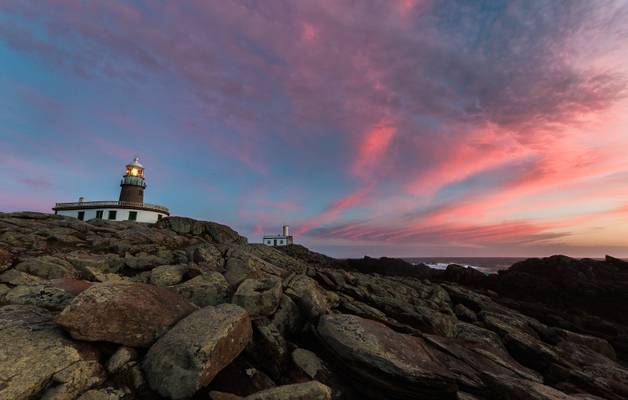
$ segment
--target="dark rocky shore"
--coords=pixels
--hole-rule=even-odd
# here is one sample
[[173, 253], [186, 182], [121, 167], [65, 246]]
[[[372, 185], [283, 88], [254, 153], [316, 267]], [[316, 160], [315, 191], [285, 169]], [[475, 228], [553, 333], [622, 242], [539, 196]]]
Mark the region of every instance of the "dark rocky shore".
[[119, 400], [124, 399], [236, 399], [281, 400], [322, 399], [488, 399], [503, 400], [628, 399], [628, 263], [609, 257], [604, 261], [577, 260], [562, 256], [525, 260], [498, 274], [488, 276], [474, 270], [452, 265], [443, 272], [393, 259], [336, 260], [295, 245], [280, 250], [251, 244], [227, 226], [177, 217], [164, 219], [154, 225], [127, 222], [83, 221], [35, 213], [0, 214], [0, 400], [43, 399]]

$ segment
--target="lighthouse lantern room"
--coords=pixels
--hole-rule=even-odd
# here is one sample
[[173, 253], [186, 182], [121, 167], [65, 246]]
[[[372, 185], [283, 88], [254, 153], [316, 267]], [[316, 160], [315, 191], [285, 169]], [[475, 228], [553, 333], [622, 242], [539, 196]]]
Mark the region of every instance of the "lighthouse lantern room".
[[144, 177], [144, 167], [136, 156], [133, 161], [126, 166], [125, 172], [120, 184], [121, 188], [118, 201], [85, 201], [82, 196], [77, 203], [57, 203], [53, 209], [55, 214], [78, 218], [79, 220], [100, 219], [119, 221], [125, 220], [151, 223], [170, 215], [168, 208], [152, 204], [144, 203], [144, 190], [147, 186]]

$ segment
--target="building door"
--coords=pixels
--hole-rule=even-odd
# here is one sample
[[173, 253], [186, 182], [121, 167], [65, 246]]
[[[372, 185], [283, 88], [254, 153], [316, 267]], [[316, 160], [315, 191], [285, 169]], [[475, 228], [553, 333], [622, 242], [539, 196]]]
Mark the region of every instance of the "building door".
[[277, 246], [277, 241], [275, 238], [273, 241], [273, 246]]
[[78, 219], [82, 221], [83, 219], [84, 221], [85, 212], [83, 211], [79, 211], [78, 214]]

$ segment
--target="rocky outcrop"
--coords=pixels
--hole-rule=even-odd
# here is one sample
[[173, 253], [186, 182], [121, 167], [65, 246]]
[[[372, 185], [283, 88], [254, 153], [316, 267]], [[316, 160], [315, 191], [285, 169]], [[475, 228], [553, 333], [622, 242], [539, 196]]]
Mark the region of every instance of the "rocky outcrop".
[[245, 398], [247, 400], [331, 400], [332, 396], [331, 389], [317, 381], [312, 381], [310, 382], [280, 386], [256, 393]]
[[103, 369], [98, 362], [98, 353], [95, 348], [68, 340], [61, 330], [55, 326], [51, 312], [34, 306], [24, 305], [7, 305], [0, 308], [0, 399], [23, 400], [38, 398], [74, 398], [84, 391], [104, 381]]
[[223, 275], [217, 272], [211, 271], [211, 272], [201, 275], [175, 286], [170, 287], [197, 306], [202, 307], [221, 304], [227, 302], [230, 294], [229, 285]]
[[207, 239], [212, 243], [246, 245], [247, 239], [241, 236], [230, 227], [212, 222], [194, 220], [190, 218], [178, 217], [169, 217], [161, 220], [157, 222], [156, 226], [160, 228], [164, 228], [183, 235], [189, 234], [194, 235], [201, 236]]
[[268, 276], [258, 280], [256, 279], [246, 279], [240, 284], [232, 299], [233, 303], [239, 305], [248, 311], [249, 315], [254, 317], [259, 316], [270, 316], [277, 310], [283, 293], [281, 280], [273, 276]]
[[417, 397], [455, 399], [458, 388], [455, 377], [447, 368], [447, 364], [430, 349], [423, 340], [417, 337], [401, 334], [394, 331], [382, 324], [355, 316], [337, 314], [339, 315], [327, 315], [321, 318], [316, 329], [317, 334], [329, 353], [348, 375], [357, 383], [357, 387], [365, 397], [373, 399], [387, 397], [391, 399], [399, 399]]
[[131, 346], [147, 347], [179, 320], [186, 316], [194, 310], [194, 306], [172, 291], [155, 286], [138, 283], [99, 283], [84, 291], [72, 301], [57, 318], [56, 322], [67, 330], [75, 339], [90, 341], [106, 341]]
[[150, 348], [146, 356], [143, 366], [148, 381], [151, 387], [163, 396], [173, 399], [189, 398], [201, 388], [208, 385], [218, 373], [242, 352], [252, 338], [251, 322], [245, 310], [235, 305], [223, 304], [215, 307], [206, 307], [191, 314], [179, 322]]
[[609, 257], [605, 260], [575, 260], [562, 256], [528, 260], [492, 277], [454, 264], [441, 271], [395, 259], [335, 260], [297, 245], [275, 248], [251, 243], [224, 225], [175, 217], [150, 224], [96, 220], [86, 221], [34, 213], [0, 214], [0, 399], [81, 399], [85, 400], [178, 399], [401, 399], [428, 398], [468, 400], [544, 399], [621, 400], [628, 398], [626, 295], [628, 263]]

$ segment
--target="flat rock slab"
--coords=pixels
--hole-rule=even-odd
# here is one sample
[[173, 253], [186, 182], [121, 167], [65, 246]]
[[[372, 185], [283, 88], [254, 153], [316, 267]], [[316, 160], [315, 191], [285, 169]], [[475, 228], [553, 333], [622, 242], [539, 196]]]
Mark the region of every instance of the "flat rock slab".
[[196, 309], [185, 299], [173, 291], [155, 286], [139, 283], [99, 283], [80, 293], [63, 311], [57, 318], [56, 322], [67, 330], [75, 339], [90, 341], [106, 341], [133, 347], [148, 347], [160, 336], [178, 321]]
[[269, 389], [247, 396], [244, 400], [331, 400], [332, 396], [332, 390], [327, 386], [317, 381], [309, 381], [311, 382], [300, 383], [280, 386]]
[[161, 395], [173, 399], [181, 399], [191, 397], [201, 388], [209, 384], [215, 376], [219, 372], [236, 358], [245, 348], [252, 338], [251, 322], [247, 312], [241, 307], [231, 304], [222, 304], [215, 307], [210, 306], [194, 312], [179, 322], [150, 348], [142, 365], [150, 387]]
[[246, 279], [241, 283], [233, 297], [232, 302], [246, 309], [251, 316], [267, 316], [273, 314], [278, 308], [283, 292], [281, 279], [273, 276], [267, 276], [260, 279]]
[[321, 317], [317, 327], [317, 334], [329, 353], [345, 370], [355, 384], [357, 390], [361, 391], [367, 398], [381, 398], [381, 396], [392, 399], [423, 398], [456, 399], [457, 386], [454, 375], [450, 372], [446, 363], [442, 361], [439, 353], [431, 350], [421, 338], [397, 333], [381, 323], [346, 314], [329, 314]]
[[[56, 389], [76, 394], [88, 389], [90, 385], [99, 383], [98, 378], [102, 370], [96, 361], [98, 356], [89, 345], [79, 345], [71, 342], [58, 327], [54, 325], [50, 312], [38, 307], [27, 305], [11, 305], [0, 307], [0, 399], [23, 400], [35, 398], [43, 394], [51, 382], [63, 383]], [[81, 368], [86, 365], [92, 367], [88, 374], [82, 374]], [[68, 388], [68, 375], [75, 380]]]

